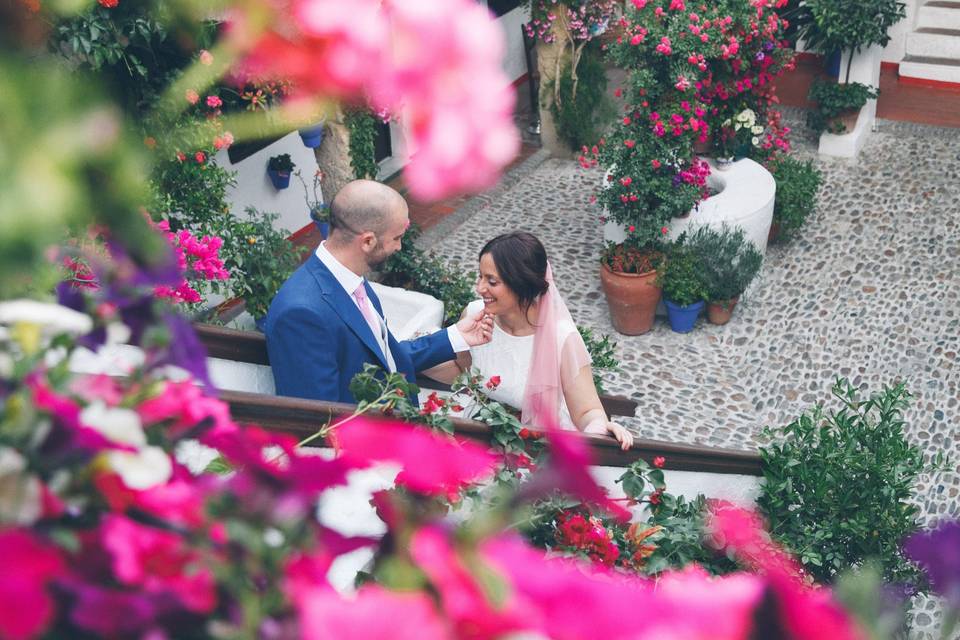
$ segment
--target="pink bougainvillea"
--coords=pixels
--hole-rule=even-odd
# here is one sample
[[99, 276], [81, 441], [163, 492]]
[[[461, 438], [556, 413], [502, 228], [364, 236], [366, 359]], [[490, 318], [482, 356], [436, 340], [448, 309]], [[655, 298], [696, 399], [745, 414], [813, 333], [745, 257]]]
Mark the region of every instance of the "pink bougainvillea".
[[291, 11], [286, 4], [272, 15], [272, 27], [250, 45], [244, 16], [236, 15], [231, 33], [237, 42], [251, 50], [237, 73], [242, 76], [277, 77], [291, 81], [296, 88], [292, 101], [318, 95], [348, 101], [365, 101], [377, 109], [402, 116], [411, 133], [413, 152], [405, 177], [414, 195], [422, 199], [437, 199], [456, 192], [478, 191], [493, 184], [502, 169], [514, 158], [520, 143], [512, 118], [514, 94], [501, 66], [504, 49], [503, 35], [487, 10], [471, 0], [430, 0], [414, 3], [391, 0], [363, 0], [347, 3], [336, 0], [294, 0]]

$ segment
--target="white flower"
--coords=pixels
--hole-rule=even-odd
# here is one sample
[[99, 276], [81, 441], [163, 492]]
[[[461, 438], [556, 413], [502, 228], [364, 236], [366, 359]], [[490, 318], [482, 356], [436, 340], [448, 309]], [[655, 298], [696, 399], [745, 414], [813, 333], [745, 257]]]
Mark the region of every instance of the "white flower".
[[760, 134], [764, 131], [764, 127], [760, 125], [756, 125], [751, 128], [751, 132], [755, 135], [759, 135]]
[[735, 130], [739, 130], [742, 126], [742, 124], [738, 122], [735, 126]]
[[45, 335], [51, 336], [63, 333], [75, 335], [82, 335], [88, 333], [93, 328], [93, 321], [89, 316], [58, 304], [48, 303], [25, 299], [0, 302], [0, 325], [11, 326], [15, 324], [24, 323], [39, 325]]
[[751, 142], [754, 146], [758, 146], [760, 141], [758, 137], [753, 137]]
[[83, 424], [96, 430], [106, 438], [116, 443], [128, 445], [138, 448], [144, 447], [147, 443], [138, 414], [134, 410], [119, 408], [108, 408], [101, 400], [91, 404], [81, 412], [80, 419]]
[[0, 450], [0, 524], [29, 525], [36, 521], [42, 513], [42, 485], [37, 477], [24, 473], [27, 466], [25, 458], [13, 448], [3, 447]]
[[106, 453], [106, 460], [109, 467], [120, 476], [126, 486], [136, 490], [145, 490], [158, 485], [166, 483], [172, 475], [172, 464], [170, 458], [162, 448], [154, 446], [147, 446], [136, 452], [114, 451]]

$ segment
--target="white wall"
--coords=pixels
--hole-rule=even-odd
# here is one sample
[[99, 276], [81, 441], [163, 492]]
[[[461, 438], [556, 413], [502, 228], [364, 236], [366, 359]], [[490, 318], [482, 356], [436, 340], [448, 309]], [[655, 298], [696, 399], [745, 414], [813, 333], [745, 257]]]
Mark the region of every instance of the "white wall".
[[903, 0], [906, 6], [906, 17], [898, 23], [892, 26], [889, 32], [891, 39], [881, 54], [881, 61], [897, 63], [901, 62], [905, 54], [906, 37], [913, 29], [915, 25], [918, 10], [922, 0]]
[[522, 25], [530, 20], [530, 14], [526, 7], [522, 6], [514, 9], [497, 19], [503, 30], [506, 37], [506, 52], [503, 67], [510, 80], [515, 81], [527, 73], [527, 69], [522, 32]]
[[[292, 233], [311, 223], [303, 186], [295, 176], [291, 176], [290, 187], [277, 191], [266, 172], [267, 163], [270, 157], [285, 153], [289, 155], [306, 180], [308, 187], [312, 186], [313, 176], [318, 167], [313, 149], [304, 146], [298, 132], [294, 131], [279, 140], [255, 153], [236, 164], [231, 163], [226, 150], [222, 150], [214, 156], [214, 161], [221, 167], [236, 172], [236, 186], [228, 190], [227, 198], [234, 216], [243, 217], [248, 206], [254, 207], [261, 211], [279, 213], [280, 217], [274, 224], [275, 228], [285, 229]], [[318, 195], [322, 196], [318, 186]]]

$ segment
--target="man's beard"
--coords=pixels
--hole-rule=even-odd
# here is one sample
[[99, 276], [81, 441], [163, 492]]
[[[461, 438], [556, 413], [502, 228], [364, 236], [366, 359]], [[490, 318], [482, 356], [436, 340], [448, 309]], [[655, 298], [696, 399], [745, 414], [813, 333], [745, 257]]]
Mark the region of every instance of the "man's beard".
[[372, 271], [379, 272], [384, 264], [385, 264], [390, 257], [390, 254], [381, 254], [379, 255], [371, 255], [367, 260], [367, 265], [369, 270]]

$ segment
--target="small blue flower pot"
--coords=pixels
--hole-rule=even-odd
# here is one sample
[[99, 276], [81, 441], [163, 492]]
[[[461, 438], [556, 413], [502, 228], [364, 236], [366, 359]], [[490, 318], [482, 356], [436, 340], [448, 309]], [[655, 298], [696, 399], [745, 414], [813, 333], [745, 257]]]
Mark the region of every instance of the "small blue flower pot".
[[288, 188], [290, 183], [291, 173], [286, 171], [280, 171], [268, 169], [267, 172], [275, 189], [280, 190]]
[[315, 148], [321, 145], [324, 135], [324, 125], [321, 123], [311, 127], [305, 128], [298, 130], [304, 145], [309, 148]]
[[255, 319], [255, 325], [256, 329], [262, 333], [265, 333], [266, 317], [267, 316], [263, 316]]
[[826, 57], [825, 63], [826, 71], [832, 78], [839, 78], [842, 54], [842, 50], [837, 50]]
[[323, 239], [327, 239], [329, 232], [329, 222], [320, 222], [315, 220], [314, 223], [320, 232]]
[[687, 306], [682, 306], [664, 298], [664, 303], [667, 309], [669, 322], [672, 330], [678, 333], [689, 333], [694, 327], [697, 319], [705, 304], [702, 300]]

